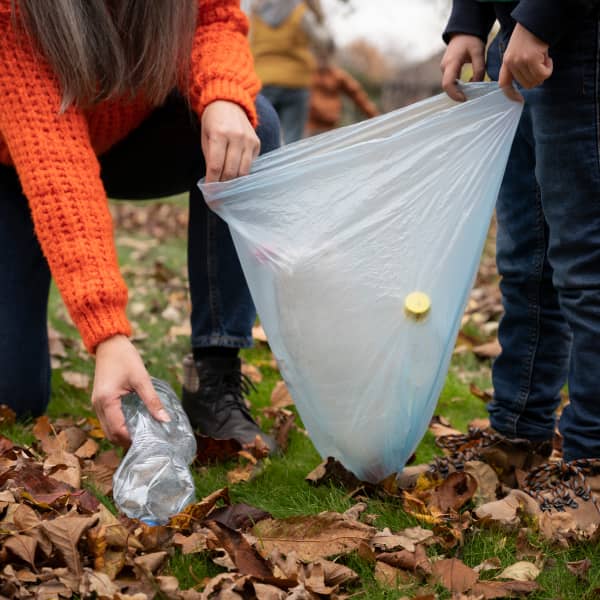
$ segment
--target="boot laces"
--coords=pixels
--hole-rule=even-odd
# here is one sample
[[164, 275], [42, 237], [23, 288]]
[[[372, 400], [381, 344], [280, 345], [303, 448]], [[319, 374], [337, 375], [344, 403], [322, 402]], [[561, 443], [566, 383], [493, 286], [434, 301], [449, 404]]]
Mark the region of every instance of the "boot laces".
[[497, 433], [478, 428], [471, 427], [467, 434], [452, 434], [440, 437], [435, 440], [436, 445], [441, 448], [448, 451], [448, 455], [441, 457], [437, 457], [432, 461], [429, 471], [432, 473], [437, 473], [443, 478], [447, 477], [452, 468], [457, 471], [463, 471], [465, 467], [465, 463], [470, 461], [479, 460], [481, 449], [491, 446], [503, 440], [503, 436]]
[[243, 397], [258, 389], [247, 375], [236, 369], [226, 371], [209, 372], [202, 377], [202, 385], [216, 389], [215, 395], [219, 400], [219, 409], [222, 410], [227, 408], [239, 410], [250, 419], [251, 417], [250, 413]]
[[526, 476], [524, 484], [524, 491], [537, 500], [541, 510], [546, 512], [551, 511], [564, 512], [568, 508], [575, 509], [579, 507], [578, 501], [591, 501], [600, 513], [600, 505], [589, 484], [586, 477], [600, 474], [600, 459], [580, 459], [572, 461], [560, 461], [546, 463], [534, 469]]

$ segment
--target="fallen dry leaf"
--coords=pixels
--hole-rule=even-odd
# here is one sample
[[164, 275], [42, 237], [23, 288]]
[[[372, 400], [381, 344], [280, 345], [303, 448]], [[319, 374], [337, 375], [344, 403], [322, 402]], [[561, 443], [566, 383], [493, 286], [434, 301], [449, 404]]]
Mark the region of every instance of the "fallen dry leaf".
[[500, 354], [502, 350], [501, 346], [497, 339], [495, 339], [491, 342], [475, 346], [472, 349], [473, 352], [478, 358], [489, 359], [497, 358]]
[[214, 521], [208, 521], [205, 526], [214, 534], [217, 539], [216, 546], [211, 538], [208, 541], [208, 547], [213, 549], [222, 548], [226, 551], [232, 561], [241, 574], [248, 575], [261, 579], [270, 578], [273, 574], [268, 562], [251, 545], [242, 534], [221, 524]]
[[372, 527], [356, 521], [347, 519], [339, 513], [324, 512], [317, 515], [309, 516], [292, 517], [285, 519], [265, 519], [254, 526], [251, 532], [257, 539], [257, 548], [264, 557], [268, 557], [275, 548], [285, 554], [296, 552], [301, 560], [309, 561], [336, 556], [353, 552], [363, 543], [371, 539], [376, 530]]
[[588, 575], [592, 564], [591, 559], [587, 558], [581, 560], [568, 562], [566, 563], [567, 569], [581, 581], [588, 581]]
[[86, 374], [72, 371], [62, 371], [62, 377], [65, 382], [74, 387], [78, 389], [86, 390], [89, 388], [90, 380], [90, 376]]
[[294, 405], [294, 402], [290, 395], [287, 387], [284, 381], [282, 380], [277, 382], [272, 392], [271, 397], [271, 406], [278, 408], [286, 408]]
[[477, 487], [477, 483], [474, 477], [465, 472], [452, 472], [431, 494], [428, 503], [430, 510], [435, 509], [443, 514], [453, 511], [457, 511], [467, 503], [475, 494]]
[[268, 340], [263, 328], [262, 325], [255, 325], [252, 329], [252, 335], [253, 339], [259, 342], [266, 343], [268, 343]]
[[432, 571], [434, 578], [447, 589], [454, 593], [463, 593], [471, 590], [478, 579], [477, 573], [458, 559], [454, 558], [438, 560], [433, 564]]
[[83, 517], [71, 515], [64, 515], [48, 521], [43, 521], [41, 525], [49, 539], [61, 555], [65, 563], [70, 570], [77, 575], [81, 575], [81, 565], [80, 552], [77, 545], [83, 533], [98, 521], [98, 516]]
[[388, 588], [397, 589], [411, 584], [412, 580], [411, 575], [405, 571], [392, 566], [384, 562], [378, 561], [375, 566], [374, 577], [379, 584]]
[[530, 562], [526, 561], [520, 561], [504, 569], [501, 573], [496, 576], [496, 579], [508, 579], [518, 581], [534, 581], [540, 575], [540, 569]]

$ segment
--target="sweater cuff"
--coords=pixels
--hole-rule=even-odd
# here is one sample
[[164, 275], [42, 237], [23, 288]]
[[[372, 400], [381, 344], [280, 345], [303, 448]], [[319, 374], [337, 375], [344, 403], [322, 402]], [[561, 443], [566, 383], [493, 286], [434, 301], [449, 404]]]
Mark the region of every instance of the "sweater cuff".
[[446, 44], [450, 41], [452, 34], [464, 34], [477, 36], [485, 43], [492, 26], [495, 20], [495, 12], [492, 4], [482, 3], [472, 0], [454, 0], [452, 12], [445, 30], [442, 35], [443, 39]]
[[126, 316], [125, 309], [117, 306], [102, 306], [102, 308], [94, 307], [84, 311], [80, 311], [79, 314], [72, 315], [73, 320], [81, 335], [85, 346], [90, 354], [94, 354], [98, 345], [102, 342], [116, 335], [124, 335], [128, 337], [131, 335], [131, 326]]
[[521, 0], [511, 14], [514, 19], [537, 37], [550, 46], [554, 45], [568, 28], [569, 23], [573, 21], [573, 9], [569, 10], [567, 3], [563, 0], [554, 0], [550, 2], [547, 0]]
[[206, 107], [211, 103], [218, 100], [227, 101], [234, 103], [240, 106], [246, 113], [250, 122], [255, 129], [258, 125], [258, 117], [254, 98], [246, 89], [235, 82], [225, 79], [212, 79], [204, 84], [198, 98], [198, 106], [194, 107], [200, 118]]

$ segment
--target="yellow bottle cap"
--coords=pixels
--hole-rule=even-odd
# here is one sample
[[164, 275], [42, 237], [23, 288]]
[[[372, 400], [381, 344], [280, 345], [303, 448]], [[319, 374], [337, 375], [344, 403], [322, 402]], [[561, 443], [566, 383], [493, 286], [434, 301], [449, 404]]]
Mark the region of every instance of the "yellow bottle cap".
[[405, 299], [404, 307], [406, 315], [415, 320], [420, 320], [426, 317], [430, 310], [431, 306], [431, 301], [428, 295], [422, 292], [415, 291], [409, 294]]

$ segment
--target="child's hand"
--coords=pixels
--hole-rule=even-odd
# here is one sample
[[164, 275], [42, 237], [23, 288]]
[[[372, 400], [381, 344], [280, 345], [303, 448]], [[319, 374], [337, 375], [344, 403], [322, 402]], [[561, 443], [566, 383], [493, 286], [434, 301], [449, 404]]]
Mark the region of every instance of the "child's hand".
[[504, 56], [499, 78], [499, 84], [509, 98], [519, 101], [524, 101], [521, 95], [513, 86], [513, 79], [526, 89], [531, 89], [541, 84], [553, 74], [553, 63], [548, 53], [549, 46], [521, 25], [517, 24], [514, 30]]
[[473, 69], [473, 74], [472, 81], [482, 81], [485, 74], [485, 46], [482, 40], [476, 36], [464, 34], [456, 34], [451, 39], [441, 62], [441, 69], [443, 74], [442, 83], [442, 87], [449, 97], [457, 101], [465, 101], [466, 98], [457, 85], [456, 81], [460, 76], [462, 68], [465, 64], [471, 62]]

